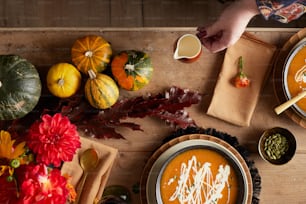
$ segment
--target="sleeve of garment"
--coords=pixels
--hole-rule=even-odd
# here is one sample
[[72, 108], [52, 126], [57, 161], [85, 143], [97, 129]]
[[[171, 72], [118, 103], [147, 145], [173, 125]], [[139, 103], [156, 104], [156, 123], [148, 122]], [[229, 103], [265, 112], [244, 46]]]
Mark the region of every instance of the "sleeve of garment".
[[283, 23], [287, 23], [298, 18], [303, 15], [306, 11], [306, 0], [256, 0], [257, 5], [260, 12], [264, 17], [266, 20], [271, 19], [273, 19]]

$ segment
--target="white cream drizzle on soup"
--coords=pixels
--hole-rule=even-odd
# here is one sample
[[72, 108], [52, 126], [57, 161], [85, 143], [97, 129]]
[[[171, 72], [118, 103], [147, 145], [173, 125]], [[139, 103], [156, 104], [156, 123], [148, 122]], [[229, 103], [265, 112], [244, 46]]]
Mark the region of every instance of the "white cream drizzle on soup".
[[[292, 59], [292, 60], [289, 66], [287, 78], [287, 83], [290, 94], [293, 98], [295, 96], [301, 92], [306, 89], [306, 46], [304, 46]], [[299, 108], [305, 112], [306, 112], [306, 97], [302, 98], [304, 99], [299, 100], [296, 104]]]
[[207, 149], [191, 149], [179, 154], [171, 160], [165, 168], [160, 183], [161, 187], [160, 191], [163, 204], [212, 204], [210, 203], [219, 204], [234, 204], [237, 200], [237, 195], [239, 191], [238, 186], [237, 176], [233, 168], [224, 156], [215, 151]]

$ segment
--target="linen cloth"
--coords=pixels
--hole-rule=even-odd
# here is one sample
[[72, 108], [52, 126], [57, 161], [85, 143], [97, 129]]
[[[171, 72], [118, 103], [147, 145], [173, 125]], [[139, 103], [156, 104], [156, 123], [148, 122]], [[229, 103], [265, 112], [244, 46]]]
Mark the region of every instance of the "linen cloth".
[[[249, 33], [245, 32], [237, 42], [226, 50], [223, 63], [214, 91], [212, 99], [207, 111], [207, 114], [239, 126], [249, 126], [254, 111], [262, 88], [265, 80], [269, 73], [273, 63], [274, 54], [276, 50], [275, 46], [264, 42]], [[232, 81], [238, 72], [238, 60], [241, 55], [243, 59], [243, 71], [251, 81], [249, 87], [241, 88], [236, 88]]]
[[99, 141], [94, 139], [83, 137], [81, 135], [81, 147], [75, 155], [72, 161], [64, 163], [61, 170], [62, 174], [66, 173], [72, 177], [71, 183], [75, 188], [77, 192], [77, 186], [83, 174], [83, 170], [80, 165], [79, 162], [80, 155], [88, 148], [94, 148], [97, 152], [99, 157], [99, 161], [98, 165], [94, 171], [89, 173], [86, 180], [79, 202], [80, 203], [92, 204], [98, 200], [96, 199], [101, 199], [106, 183], [111, 172], [112, 167], [117, 154], [118, 150], [112, 147], [107, 146], [103, 144]]

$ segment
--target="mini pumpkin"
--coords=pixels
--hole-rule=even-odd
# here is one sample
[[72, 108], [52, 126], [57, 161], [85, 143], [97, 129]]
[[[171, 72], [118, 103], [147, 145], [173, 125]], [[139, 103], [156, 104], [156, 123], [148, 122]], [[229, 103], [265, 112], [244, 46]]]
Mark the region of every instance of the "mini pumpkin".
[[94, 35], [90, 35], [92, 36], [87, 36], [77, 39], [74, 43], [71, 50], [72, 61], [81, 72], [87, 75], [89, 70], [93, 70], [96, 74], [97, 73], [104, 71], [107, 67], [107, 66], [110, 62], [112, 54], [112, 50], [111, 46], [103, 37]]
[[153, 70], [150, 57], [145, 52], [132, 50], [123, 51], [116, 55], [112, 61], [111, 66], [112, 73], [115, 79], [118, 83], [120, 87], [127, 90], [134, 91], [138, 90], [142, 88], [149, 83], [152, 76]]
[[114, 104], [116, 103], [119, 97], [119, 90], [117, 85], [113, 79], [107, 75], [99, 73], [95, 73], [93, 70], [89, 70], [89, 78], [86, 82], [85, 87], [85, 96], [90, 104], [95, 108], [100, 109], [105, 109], [109, 108]]
[[47, 86], [49, 90], [53, 95], [58, 97], [61, 98], [66, 98], [71, 96], [76, 93], [79, 88], [81, 84], [81, 75], [79, 71], [72, 65], [68, 63], [60, 63], [53, 65], [49, 70], [47, 74]]
[[40, 98], [41, 94], [41, 81], [38, 72], [32, 63], [21, 57], [16, 55], [0, 55], [0, 120], [11, 120], [23, 117], [34, 109], [38, 102]]

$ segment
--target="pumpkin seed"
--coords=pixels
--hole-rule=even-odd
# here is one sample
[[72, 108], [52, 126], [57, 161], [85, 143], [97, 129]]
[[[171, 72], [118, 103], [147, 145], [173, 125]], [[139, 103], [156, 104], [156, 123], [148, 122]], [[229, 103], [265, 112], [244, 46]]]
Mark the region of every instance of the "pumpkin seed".
[[278, 133], [277, 133], [267, 137], [264, 143], [264, 150], [267, 155], [270, 159], [276, 160], [281, 158], [288, 150], [289, 148], [289, 144], [286, 137]]

